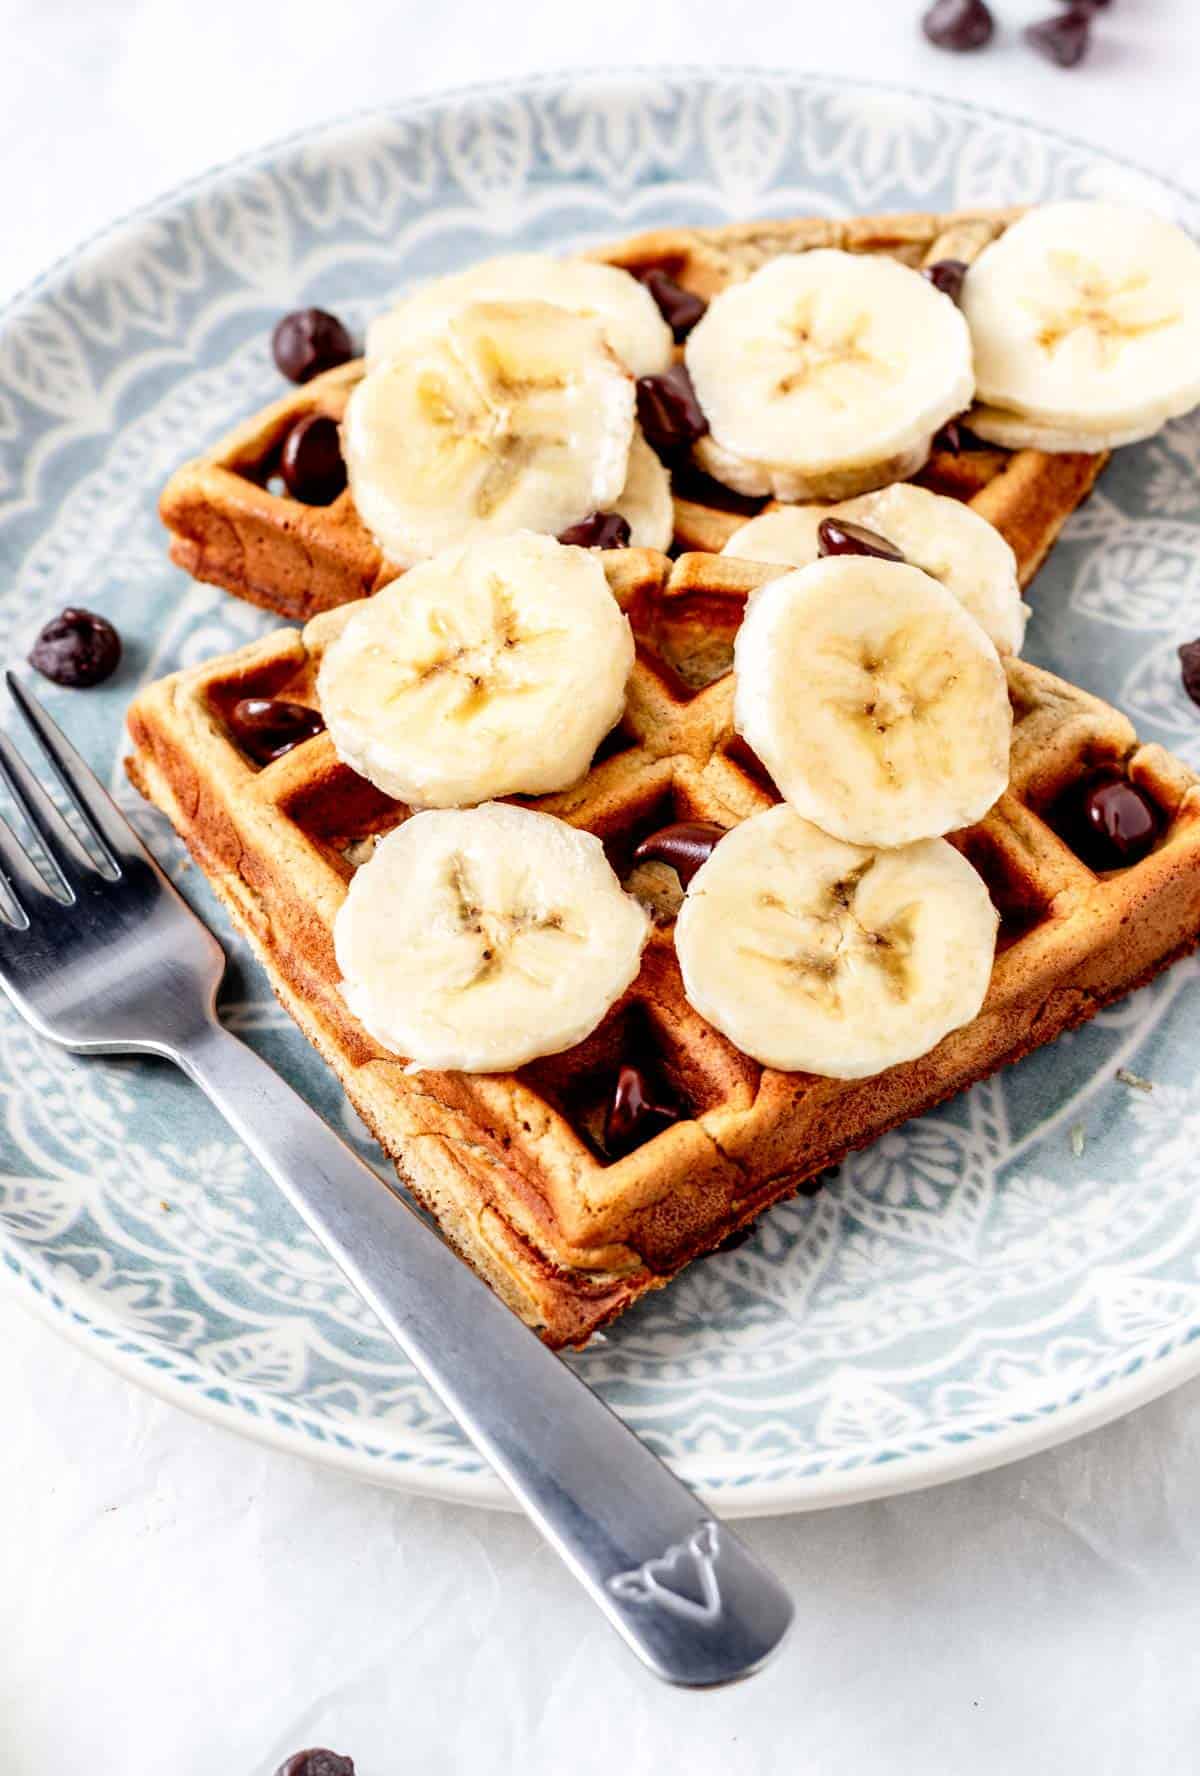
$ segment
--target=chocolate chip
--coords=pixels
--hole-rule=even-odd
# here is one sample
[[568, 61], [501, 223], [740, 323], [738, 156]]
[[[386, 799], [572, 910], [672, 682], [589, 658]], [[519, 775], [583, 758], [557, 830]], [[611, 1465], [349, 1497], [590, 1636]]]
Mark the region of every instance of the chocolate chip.
[[326, 506], [339, 496], [346, 486], [346, 468], [341, 454], [337, 423], [333, 419], [314, 412], [298, 420], [285, 436], [280, 459], [280, 472], [288, 494], [307, 505]]
[[229, 720], [230, 729], [241, 748], [258, 764], [267, 765], [325, 729], [325, 723], [320, 711], [290, 701], [250, 697], [238, 700], [234, 705]]
[[860, 555], [895, 563], [904, 563], [905, 557], [890, 541], [872, 530], [842, 518], [828, 517], [820, 521], [817, 532], [819, 556]]
[[631, 531], [628, 521], [620, 514], [595, 512], [580, 522], [570, 527], [559, 535], [558, 541], [563, 544], [587, 548], [610, 549], [624, 549], [630, 545]]
[[40, 632], [28, 656], [29, 662], [44, 676], [61, 685], [79, 688], [94, 686], [110, 677], [120, 661], [122, 649], [118, 632], [106, 618], [85, 609], [69, 606], [46, 624]]
[[663, 373], [642, 377], [636, 382], [638, 419], [646, 439], [659, 455], [668, 457], [685, 451], [710, 428], [697, 399], [689, 373], [683, 364], [676, 364]]
[[1181, 674], [1184, 689], [1193, 702], [1200, 706], [1200, 639], [1179, 646], [1178, 652], [1181, 662]]
[[638, 844], [633, 854], [635, 862], [660, 861], [672, 867], [677, 873], [681, 886], [686, 889], [696, 872], [710, 857], [716, 845], [725, 835], [725, 829], [714, 823], [698, 821], [685, 821], [670, 824], [652, 833]]
[[681, 343], [707, 310], [707, 304], [703, 299], [684, 288], [659, 267], [634, 271], [634, 276], [647, 288], [672, 332], [676, 343]]
[[355, 1767], [352, 1759], [323, 1748], [311, 1748], [295, 1752], [281, 1764], [275, 1772], [275, 1776], [355, 1776]]
[[272, 335], [272, 354], [279, 371], [291, 381], [302, 385], [314, 376], [351, 360], [355, 354], [353, 342], [342, 322], [335, 316], [319, 308], [313, 307], [287, 313], [277, 324]]
[[753, 1237], [757, 1230], [755, 1225], [752, 1223], [737, 1229], [729, 1235], [716, 1247], [711, 1255], [718, 1255], [736, 1250], [748, 1243]]
[[957, 420], [949, 420], [935, 436], [933, 442], [933, 450], [955, 455], [960, 454], [964, 447], [963, 431]]
[[923, 268], [922, 275], [940, 292], [948, 297], [957, 304], [960, 299], [968, 267], [966, 262], [951, 258], [935, 262]]
[[1115, 767], [1103, 767], [1083, 779], [1070, 790], [1059, 808], [1057, 824], [1068, 842], [1088, 866], [1097, 871], [1127, 867], [1141, 860], [1152, 848], [1159, 833], [1159, 816], [1148, 796]]
[[656, 1098], [655, 1090], [642, 1068], [629, 1062], [620, 1066], [613, 1097], [607, 1111], [604, 1127], [604, 1144], [609, 1155], [616, 1160], [680, 1120], [680, 1112], [675, 1104]]
[[1023, 33], [1026, 42], [1042, 56], [1063, 68], [1073, 67], [1083, 60], [1088, 50], [1090, 41], [1091, 8], [1074, 4], [1061, 14], [1029, 25]]
[[937, 47], [953, 51], [967, 51], [982, 47], [990, 41], [994, 30], [993, 16], [982, 0], [936, 0], [922, 17], [922, 29], [927, 39]]

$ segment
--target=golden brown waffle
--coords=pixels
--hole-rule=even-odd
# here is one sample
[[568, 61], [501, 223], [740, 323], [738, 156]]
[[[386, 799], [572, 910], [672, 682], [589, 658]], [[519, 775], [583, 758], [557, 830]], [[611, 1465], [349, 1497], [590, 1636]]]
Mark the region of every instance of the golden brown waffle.
[[[364, 370], [358, 361], [326, 373], [249, 419], [172, 477], [163, 493], [160, 512], [171, 534], [171, 557], [193, 575], [298, 621], [365, 595], [396, 577], [359, 518], [348, 491], [326, 507], [304, 505], [279, 492], [276, 472], [283, 439], [297, 419], [317, 411], [340, 421], [350, 391]], [[992, 211], [955, 214], [755, 222], [716, 228], [655, 231], [603, 250], [594, 256], [638, 271], [659, 265], [686, 288], [706, 297], [751, 272], [773, 255], [830, 246], [893, 257], [915, 266], [945, 258], [970, 260], [1020, 212]], [[988, 447], [936, 451], [919, 478], [923, 485], [968, 501], [1004, 534], [1017, 554], [1023, 584], [1029, 581], [1065, 519], [1089, 490], [1104, 459], [1098, 456], [1011, 452]], [[768, 504], [739, 497], [700, 476], [684, 473], [676, 477], [675, 549], [718, 552], [744, 519]]]
[[[746, 592], [781, 570], [715, 556], [610, 552], [605, 568], [640, 642], [625, 716], [578, 787], [532, 804], [600, 835], [622, 880], [656, 911], [639, 978], [585, 1043], [505, 1077], [407, 1071], [351, 1018], [340, 995], [331, 928], [357, 861], [407, 813], [338, 761], [324, 733], [260, 770], [240, 750], [225, 721], [235, 699], [250, 695], [312, 702], [319, 655], [351, 613], [337, 610], [148, 687], [130, 710], [133, 781], [169, 815], [263, 963], [281, 1000], [341, 1078], [352, 1101], [457, 1249], [554, 1345], [581, 1341], [637, 1298], [848, 1152], [1078, 1023], [1194, 945], [1200, 935], [1200, 781], [1158, 746], [1140, 746], [1127, 720], [1097, 699], [1019, 660], [1007, 665], [1015, 718], [1011, 788], [982, 823], [954, 839], [985, 879], [1003, 921], [993, 980], [981, 1014], [923, 1058], [860, 1082], [765, 1071], [730, 1045], [686, 1003], [672, 945], [678, 881], [663, 864], [631, 865], [636, 840], [669, 820], [697, 818], [731, 826], [776, 799], [759, 765], [732, 730], [729, 659]], [[1058, 799], [1086, 770], [1121, 764], [1161, 811], [1162, 842], [1136, 866], [1097, 878], [1054, 829]], [[639, 1060], [684, 1119], [612, 1164], [602, 1150], [603, 1119], [621, 1060]]]

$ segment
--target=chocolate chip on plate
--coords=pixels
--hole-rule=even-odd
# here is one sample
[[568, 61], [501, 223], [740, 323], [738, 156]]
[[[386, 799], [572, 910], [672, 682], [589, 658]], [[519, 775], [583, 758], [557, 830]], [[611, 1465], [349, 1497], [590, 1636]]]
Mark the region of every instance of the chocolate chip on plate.
[[817, 532], [819, 556], [852, 555], [866, 556], [894, 563], [905, 563], [904, 554], [884, 537], [866, 527], [839, 517], [828, 517], [820, 521]]
[[1089, 774], [1068, 793], [1063, 832], [1085, 863], [1098, 872], [1128, 867], [1149, 854], [1159, 834], [1159, 816], [1149, 797], [1116, 767], [1103, 767]]
[[272, 353], [277, 367], [284, 376], [298, 384], [306, 382], [314, 376], [351, 360], [356, 353], [348, 331], [337, 317], [319, 308], [312, 307], [287, 313], [277, 324], [272, 335]]
[[633, 274], [649, 291], [672, 332], [676, 343], [681, 343], [707, 310], [707, 304], [702, 298], [687, 290], [660, 268], [654, 267], [637, 271]]
[[957, 304], [961, 296], [964, 282], [968, 269], [967, 263], [958, 259], [948, 258], [933, 263], [923, 268], [922, 275], [938, 290]]
[[46, 624], [40, 632], [28, 656], [29, 663], [47, 678], [61, 685], [80, 688], [93, 686], [106, 680], [115, 670], [121, 658], [121, 641], [114, 626], [102, 616], [82, 608], [68, 607]]
[[1060, 14], [1034, 23], [1025, 28], [1023, 35], [1027, 43], [1043, 57], [1064, 68], [1072, 67], [1081, 62], [1087, 53], [1090, 43], [1091, 7], [1075, 4]]
[[654, 1089], [641, 1067], [631, 1063], [621, 1065], [604, 1123], [604, 1145], [610, 1156], [615, 1159], [623, 1156], [680, 1120], [680, 1112], [674, 1104], [657, 1100]]
[[646, 439], [660, 456], [671, 456], [685, 451], [709, 430], [708, 422], [699, 404], [689, 373], [683, 364], [676, 364], [664, 372], [639, 378], [636, 385], [638, 419]]
[[310, 1748], [293, 1753], [276, 1769], [275, 1776], [355, 1776], [355, 1767], [352, 1759], [323, 1748]]
[[1178, 650], [1181, 663], [1181, 674], [1184, 689], [1193, 702], [1200, 706], [1200, 637], [1196, 640], [1181, 645]]
[[325, 506], [337, 498], [346, 486], [346, 468], [341, 454], [337, 423], [330, 417], [314, 412], [298, 420], [284, 438], [280, 460], [280, 473], [287, 491], [292, 497], [308, 505]]
[[676, 870], [681, 886], [686, 889], [698, 869], [707, 861], [718, 842], [725, 836], [725, 829], [715, 823], [700, 821], [685, 821], [669, 824], [650, 834], [636, 846], [633, 856], [635, 862], [660, 861]]
[[587, 548], [610, 549], [624, 549], [630, 545], [631, 533], [628, 521], [620, 514], [596, 512], [559, 534], [558, 541], [563, 544]]
[[239, 745], [259, 765], [269, 764], [305, 741], [322, 732], [326, 726], [320, 711], [291, 701], [252, 697], [238, 699], [231, 712], [229, 725]]
[[937, 47], [953, 51], [967, 51], [986, 46], [994, 33], [994, 20], [983, 0], [935, 0], [922, 17], [922, 29], [927, 39]]

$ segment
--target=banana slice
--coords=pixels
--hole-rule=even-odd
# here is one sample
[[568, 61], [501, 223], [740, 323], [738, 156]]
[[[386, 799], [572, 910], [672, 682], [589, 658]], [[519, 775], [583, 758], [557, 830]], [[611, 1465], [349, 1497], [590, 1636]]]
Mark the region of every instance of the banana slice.
[[833, 836], [854, 844], [896, 846], [966, 827], [983, 816], [1007, 786], [1012, 720], [1005, 674], [994, 645], [952, 593], [915, 567], [862, 557], [830, 557], [769, 582], [752, 598], [734, 646], [734, 724], [770, 772], [786, 802]]
[[340, 758], [386, 793], [414, 807], [458, 806], [508, 794], [541, 794], [567, 787], [585, 774], [598, 743], [620, 718], [635, 651], [630, 624], [613, 597], [597, 555], [542, 536], [528, 534], [460, 547], [421, 565], [364, 603], [324, 654], [316, 687], [330, 737]]
[[1049, 450], [1098, 450], [1145, 437], [1200, 402], [1200, 250], [1181, 229], [1159, 218], [1118, 205], [1083, 201], [1052, 204], [1031, 211], [981, 252], [965, 280], [962, 303], [974, 346], [979, 409], [970, 416], [971, 428], [990, 441]]
[[614, 353], [636, 377], [666, 370], [673, 358], [673, 335], [648, 290], [630, 274], [618, 268], [585, 260], [560, 259], [532, 252], [498, 257], [426, 284], [368, 327], [366, 342], [368, 363], [409, 351], [418, 341], [440, 332], [455, 309], [477, 301], [546, 301], [598, 323]]
[[721, 553], [750, 560], [802, 567], [819, 559], [818, 525], [827, 516], [843, 516], [877, 533], [898, 548], [908, 562], [941, 582], [979, 623], [1002, 655], [1020, 653], [1029, 609], [1021, 601], [1015, 553], [997, 530], [965, 503], [902, 482], [833, 506], [796, 506], [768, 512], [746, 523], [728, 542]]
[[954, 304], [917, 273], [891, 260], [824, 249], [778, 257], [742, 283], [715, 296], [684, 347], [687, 366], [711, 431], [695, 448], [702, 468], [741, 492], [795, 500], [845, 497], [914, 474], [928, 456], [935, 430], [969, 403], [974, 388], [967, 326]]
[[694, 1008], [743, 1051], [768, 1067], [848, 1079], [867, 1077], [926, 1053], [951, 1031], [973, 1020], [985, 1000], [999, 920], [981, 878], [945, 839], [925, 839], [889, 852], [856, 847], [827, 836], [784, 806], [754, 816], [725, 837], [693, 879], [676, 922], [675, 939], [686, 995]]
[[352, 1012], [381, 1045], [424, 1066], [499, 1073], [573, 1045], [592, 1031], [636, 975], [650, 926], [648, 913], [620, 887], [597, 838], [540, 812], [490, 802], [473, 810], [418, 813], [378, 844], [370, 860], [355, 873], [335, 923], [334, 940], [343, 993]]
[[674, 510], [669, 472], [659, 457], [646, 442], [639, 428], [635, 428], [629, 459], [626, 484], [611, 509], [626, 519], [630, 527], [630, 547], [666, 552], [672, 543], [674, 531]]
[[349, 484], [359, 514], [392, 563], [406, 567], [454, 543], [531, 529], [556, 535], [593, 511], [611, 509], [625, 485], [634, 425], [634, 381], [609, 349], [597, 324], [544, 302], [470, 304], [454, 313], [438, 335], [376, 365], [352, 391], [341, 433]]

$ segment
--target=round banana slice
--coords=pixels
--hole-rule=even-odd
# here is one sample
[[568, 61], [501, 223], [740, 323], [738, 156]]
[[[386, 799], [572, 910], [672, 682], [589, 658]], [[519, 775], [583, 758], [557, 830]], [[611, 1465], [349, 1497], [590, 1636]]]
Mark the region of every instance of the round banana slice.
[[747, 493], [770, 493], [783, 499], [841, 498], [910, 475], [926, 460], [935, 430], [969, 403], [974, 388], [967, 326], [954, 304], [917, 273], [892, 260], [823, 249], [774, 259], [745, 281], [718, 294], [687, 339], [685, 360], [711, 432], [695, 453], [708, 472]]
[[819, 559], [818, 527], [823, 517], [840, 516], [860, 524], [891, 542], [909, 562], [942, 583], [980, 624], [1002, 655], [1020, 653], [1028, 612], [1021, 599], [1015, 554], [997, 530], [965, 503], [903, 482], [833, 506], [796, 506], [761, 514], [737, 531], [721, 552], [744, 559], [802, 567]]
[[622, 890], [597, 838], [541, 812], [490, 802], [473, 810], [420, 812], [382, 840], [354, 876], [335, 923], [334, 942], [344, 997], [355, 1016], [381, 1045], [423, 1066], [479, 1072], [508, 1072], [541, 1055], [560, 1052], [588, 1036], [635, 977], [651, 923], [645, 910]]
[[734, 722], [794, 810], [834, 836], [855, 844], [896, 846], [959, 829], [981, 819], [1007, 786], [1012, 720], [1005, 673], [993, 643], [952, 594], [915, 567], [858, 556], [827, 557], [766, 584], [751, 601], [734, 646]]
[[1038, 449], [1098, 449], [1148, 436], [1167, 420], [1200, 403], [1200, 249], [1181, 229], [1155, 216], [1109, 203], [1070, 201], [1032, 209], [979, 255], [965, 280], [962, 304], [974, 347], [977, 390], [983, 413], [971, 415], [971, 427], [993, 442], [1019, 435], [991, 410], [1036, 423]]
[[979, 438], [1008, 450], [1033, 449], [1047, 454], [1070, 453], [1096, 454], [1138, 442], [1157, 431], [1172, 415], [1165, 411], [1158, 419], [1143, 415], [1139, 420], [1123, 425], [1110, 425], [1094, 430], [1066, 422], [1041, 420], [991, 405], [976, 405], [968, 414], [970, 428]]
[[888, 852], [857, 847], [829, 837], [785, 806], [754, 816], [725, 837], [692, 880], [676, 923], [675, 940], [686, 996], [703, 1016], [743, 1051], [768, 1067], [848, 1079], [867, 1077], [926, 1053], [951, 1031], [971, 1021], [983, 1005], [993, 961], [999, 919], [980, 877], [945, 839], [925, 839]]
[[544, 302], [469, 304], [453, 314], [440, 332], [405, 354], [380, 361], [355, 387], [348, 404], [341, 434], [349, 484], [358, 512], [391, 562], [405, 567], [452, 544], [529, 529], [556, 535], [593, 511], [611, 509], [625, 484], [634, 425], [634, 381], [606, 345], [598, 324]]
[[545, 301], [599, 323], [612, 350], [636, 377], [665, 371], [673, 359], [672, 333], [648, 290], [626, 270], [598, 263], [533, 253], [500, 256], [426, 284], [368, 326], [366, 344], [368, 363], [409, 350], [418, 341], [442, 330], [451, 314], [465, 304], [480, 301]]
[[630, 546], [666, 552], [672, 543], [674, 531], [674, 510], [669, 472], [659, 457], [646, 442], [639, 428], [635, 428], [625, 485], [611, 509], [626, 519], [630, 527]]
[[585, 774], [597, 745], [621, 716], [635, 651], [629, 622], [615, 602], [596, 554], [526, 533], [446, 551], [365, 601], [325, 652], [316, 685], [328, 732], [339, 757], [383, 791], [413, 807], [459, 806], [509, 794], [542, 794], [567, 787]]

